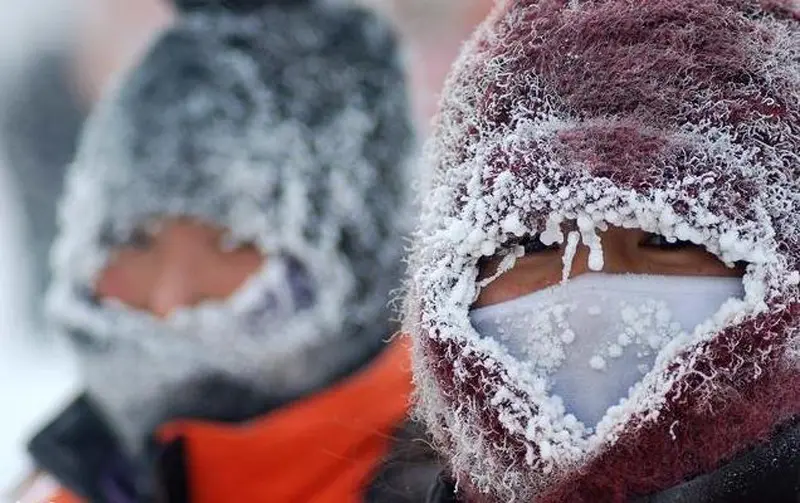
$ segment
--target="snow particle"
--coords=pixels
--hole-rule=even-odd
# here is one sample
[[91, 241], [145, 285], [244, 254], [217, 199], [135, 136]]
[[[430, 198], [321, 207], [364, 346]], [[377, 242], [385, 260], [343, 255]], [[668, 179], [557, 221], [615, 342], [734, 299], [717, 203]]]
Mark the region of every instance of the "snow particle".
[[604, 370], [607, 368], [606, 361], [603, 357], [599, 355], [595, 355], [590, 359], [589, 364], [592, 369], [597, 370]]

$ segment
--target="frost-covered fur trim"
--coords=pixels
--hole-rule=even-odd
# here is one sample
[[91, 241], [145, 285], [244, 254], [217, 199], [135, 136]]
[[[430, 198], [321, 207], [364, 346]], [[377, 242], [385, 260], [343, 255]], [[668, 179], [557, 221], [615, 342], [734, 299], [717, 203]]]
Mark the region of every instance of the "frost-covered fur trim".
[[[800, 153], [800, 33], [790, 7], [767, 12], [757, 2], [741, 0], [587, 1], [502, 1], [468, 43], [447, 82], [435, 135], [426, 148], [427, 186], [423, 192], [421, 224], [413, 242], [405, 329], [414, 336], [418, 410], [462, 483], [476, 487], [491, 501], [590, 501], [624, 498], [665, 488], [707, 470], [769, 434], [773, 427], [800, 413], [800, 374], [797, 356], [800, 249], [797, 244]], [[481, 338], [469, 323], [468, 312], [478, 293], [478, 260], [501, 250], [512, 236], [541, 234], [552, 241], [561, 240], [559, 224], [574, 220], [595, 262], [602, 259], [594, 230], [609, 225], [639, 229], [701, 244], [728, 263], [748, 261], [744, 299], [727, 303], [712, 319], [662, 350], [654, 367], [619, 407], [613, 407], [592, 431], [567, 417], [562, 405], [547, 395], [544, 381], [531, 376], [497, 341]]]
[[[156, 40], [142, 62], [119, 82], [98, 105], [88, 121], [75, 162], [69, 170], [60, 213], [61, 230], [53, 252], [54, 277], [49, 308], [60, 324], [86, 335], [87, 347], [114, 348], [125, 330], [106, 329], [122, 315], [92, 302], [89, 293], [112, 248], [150, 218], [170, 216], [192, 217], [226, 228], [237, 242], [254, 242], [269, 258], [297, 260], [313, 289], [314, 302], [281, 327], [265, 327], [242, 334], [222, 333], [240, 356], [258, 357], [259, 377], [229, 369], [252, 367], [244, 360], [224, 365], [235, 377], [248, 380], [277, 398], [296, 395], [320, 386], [371, 353], [392, 332], [386, 304], [401, 275], [402, 236], [408, 225], [408, 164], [414, 143], [398, 46], [389, 26], [364, 9], [318, 2], [304, 8], [268, 6], [250, 14], [216, 11], [188, 13]], [[132, 318], [136, 331], [153, 321]], [[143, 365], [134, 358], [128, 365]]]

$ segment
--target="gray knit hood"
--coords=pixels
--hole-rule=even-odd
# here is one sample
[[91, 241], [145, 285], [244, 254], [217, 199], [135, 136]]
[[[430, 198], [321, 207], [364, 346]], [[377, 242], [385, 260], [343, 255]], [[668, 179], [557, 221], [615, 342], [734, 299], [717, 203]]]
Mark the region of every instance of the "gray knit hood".
[[[254, 409], [269, 401], [280, 403], [321, 387], [373, 355], [391, 332], [386, 304], [400, 274], [401, 237], [407, 221], [407, 165], [414, 143], [397, 44], [389, 26], [364, 9], [331, 2], [248, 0], [212, 2], [180, 0], [178, 21], [155, 41], [143, 60], [108, 92], [89, 119], [74, 163], [70, 168], [60, 214], [60, 232], [53, 251], [54, 279], [48, 301], [55, 321], [77, 341], [88, 389], [133, 447], [149, 427], [175, 414], [230, 416], [221, 404], [198, 404], [189, 384], [220, 376], [257, 397]], [[268, 258], [263, 269], [226, 302], [189, 309], [178, 319], [158, 320], [143, 312], [93, 299], [91, 290], [112, 249], [151, 217], [189, 216], [227, 229], [235, 240], [254, 243]], [[174, 402], [186, 402], [176, 412]]]

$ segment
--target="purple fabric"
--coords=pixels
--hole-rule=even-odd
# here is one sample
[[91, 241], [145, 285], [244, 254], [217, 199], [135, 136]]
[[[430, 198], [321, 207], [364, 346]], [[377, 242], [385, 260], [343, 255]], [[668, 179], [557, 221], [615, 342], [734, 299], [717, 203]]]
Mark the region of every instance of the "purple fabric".
[[124, 459], [121, 455], [117, 454], [111, 461], [106, 472], [99, 477], [99, 485], [106, 503], [136, 503], [138, 499], [136, 493], [136, 486], [135, 482], [136, 478], [135, 471], [128, 461]]

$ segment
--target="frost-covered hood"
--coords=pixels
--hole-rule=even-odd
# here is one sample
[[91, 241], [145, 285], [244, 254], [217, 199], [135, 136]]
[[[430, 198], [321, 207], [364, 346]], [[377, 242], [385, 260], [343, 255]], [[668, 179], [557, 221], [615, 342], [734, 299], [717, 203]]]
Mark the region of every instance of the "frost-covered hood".
[[[399, 51], [390, 26], [365, 9], [330, 2], [261, 0], [177, 2], [185, 11], [154, 43], [141, 62], [113, 86], [90, 117], [69, 175], [60, 214], [60, 231], [53, 254], [54, 277], [49, 306], [59, 326], [79, 335], [89, 389], [116, 402], [138, 403], [141, 411], [154, 391], [173, 387], [174, 396], [186, 396], [179, 382], [190, 373], [203, 374], [197, 360], [221, 374], [257, 387], [256, 395], [284, 399], [317, 388], [375, 353], [392, 330], [387, 302], [401, 275], [402, 236], [408, 220], [407, 169], [414, 142]], [[264, 271], [258, 272], [237, 297], [253, 317], [220, 327], [217, 336], [199, 341], [160, 337], [164, 324], [145, 314], [92, 302], [90, 291], [112, 248], [151, 217], [189, 216], [225, 228], [239, 242], [252, 242], [268, 257]], [[301, 290], [297, 315], [268, 316], [272, 298]], [[146, 344], [141, 336], [123, 337], [126, 331], [148, 334]], [[155, 376], [151, 367], [164, 368], [164, 380]], [[235, 333], [245, 324], [249, 333]]]
[[[596, 501], [648, 494], [709, 470], [766, 437], [775, 427], [800, 414], [800, 333], [798, 217], [800, 158], [800, 8], [796, 3], [737, 0], [675, 0], [648, 2], [503, 0], [467, 44], [446, 84], [435, 134], [426, 148], [421, 224], [413, 240], [405, 328], [414, 338], [418, 411], [462, 484], [483, 493], [490, 501]], [[560, 222], [575, 220], [596, 261], [602, 257], [594, 229], [607, 225], [635, 228], [703, 245], [726, 263], [747, 262], [743, 300], [727, 302], [711, 320], [662, 349], [654, 366], [621, 406], [613, 407], [591, 431], [566, 419], [565, 409], [548, 395], [544, 382], [533, 377], [498, 341], [481, 337], [469, 322], [469, 310], [479, 291], [478, 259], [493, 255], [516, 235], [557, 235]]]

